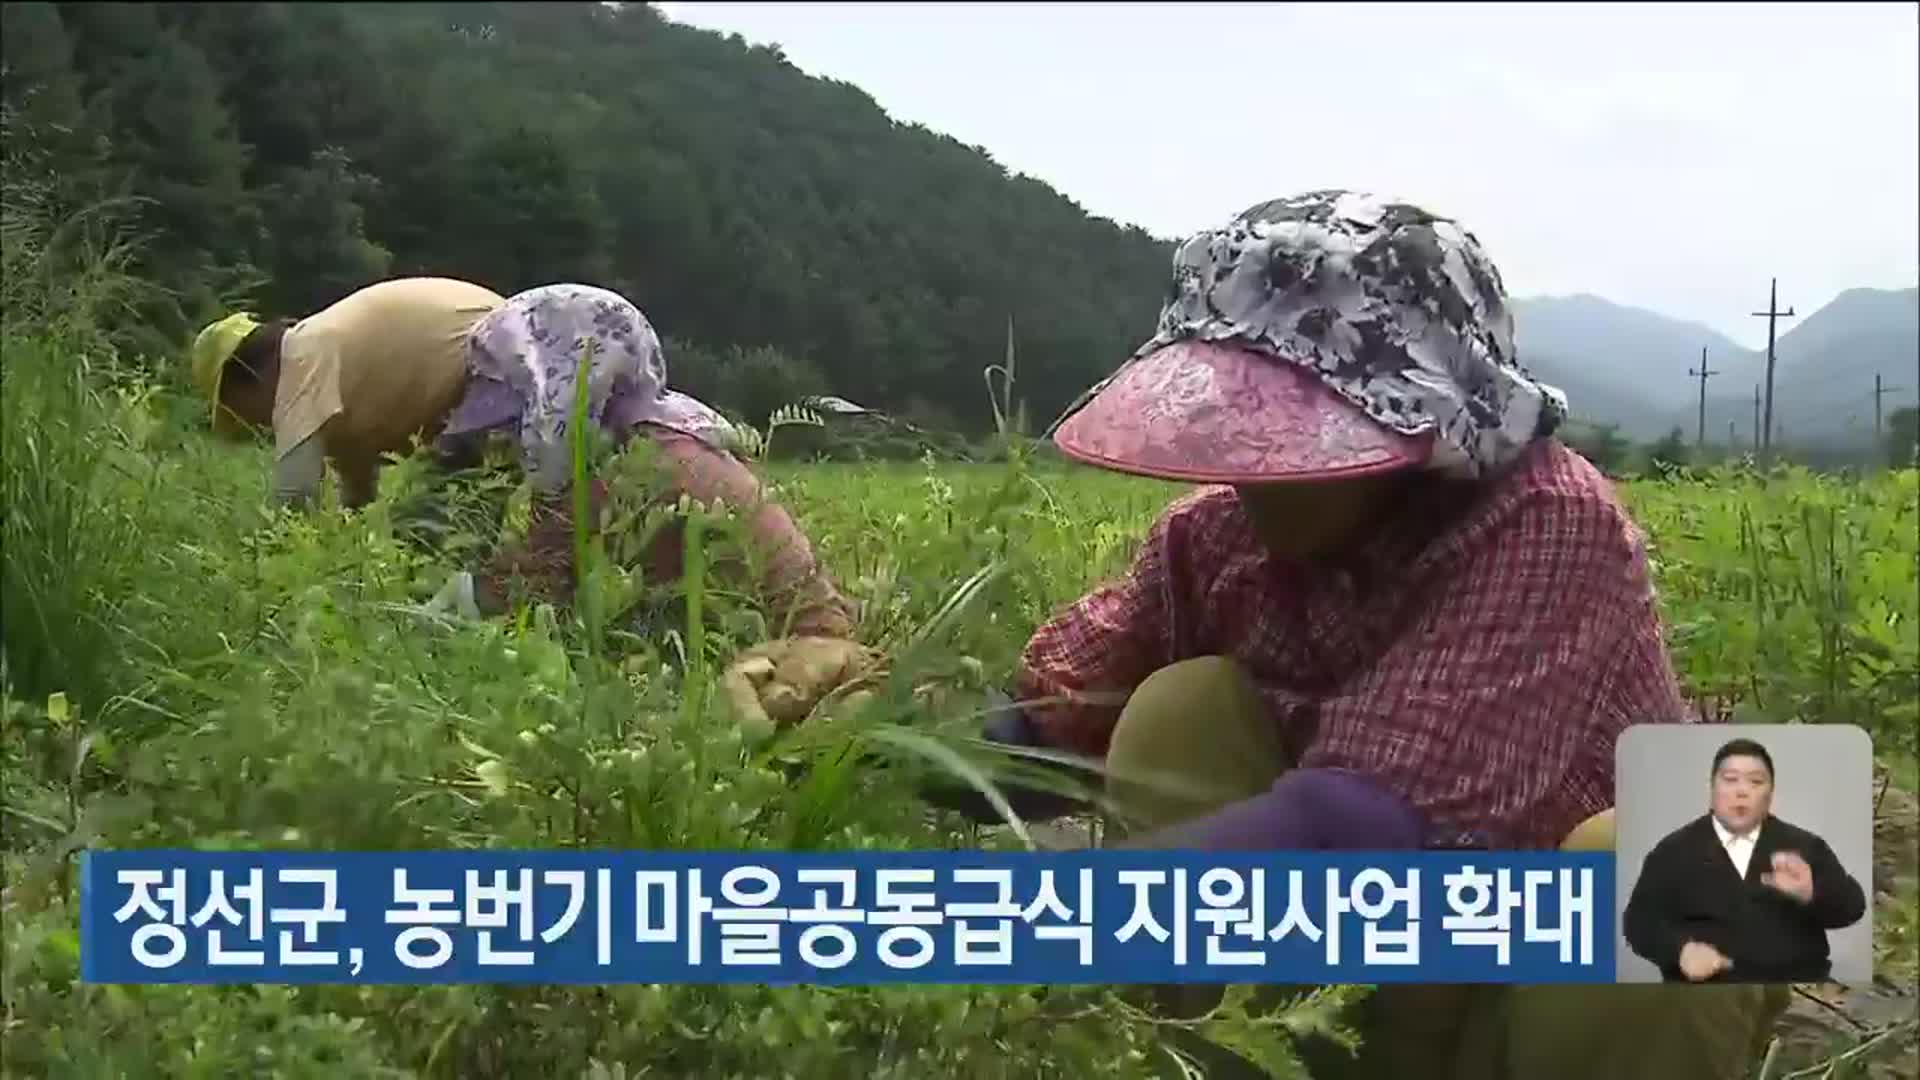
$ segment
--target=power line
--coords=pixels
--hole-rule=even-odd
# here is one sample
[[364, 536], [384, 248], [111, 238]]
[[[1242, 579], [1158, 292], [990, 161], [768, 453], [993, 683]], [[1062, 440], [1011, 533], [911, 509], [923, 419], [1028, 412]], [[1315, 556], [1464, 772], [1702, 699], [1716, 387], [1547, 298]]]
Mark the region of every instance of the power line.
[[1770, 285], [1769, 311], [1751, 313], [1756, 317], [1768, 318], [1768, 335], [1765, 395], [1764, 423], [1761, 428], [1762, 454], [1770, 454], [1772, 445], [1773, 413], [1773, 396], [1775, 365], [1776, 323], [1778, 318], [1795, 316], [1792, 307], [1783, 313], [1777, 309], [1777, 278], [1773, 278]]
[[1698, 370], [1689, 368], [1689, 375], [1698, 377], [1699, 383], [1699, 391], [1696, 446], [1704, 447], [1704, 431], [1706, 406], [1706, 380], [1712, 375], [1721, 373], [1707, 369], [1707, 347], [1703, 346], [1700, 366]]

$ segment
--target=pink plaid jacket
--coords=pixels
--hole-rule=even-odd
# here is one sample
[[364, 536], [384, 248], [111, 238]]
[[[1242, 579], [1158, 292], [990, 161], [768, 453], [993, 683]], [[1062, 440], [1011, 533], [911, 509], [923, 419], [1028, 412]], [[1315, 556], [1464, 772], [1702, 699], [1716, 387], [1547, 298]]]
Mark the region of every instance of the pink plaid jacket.
[[1543, 440], [1504, 473], [1472, 486], [1438, 482], [1356, 552], [1312, 566], [1279, 560], [1262, 547], [1231, 488], [1207, 487], [1173, 504], [1152, 528], [1129, 573], [1064, 609], [1038, 630], [1026, 648], [1018, 687], [1021, 698], [1065, 697], [1067, 702], [1027, 710], [1046, 740], [1063, 748], [1104, 757], [1119, 708], [1077, 697], [1083, 692], [1127, 692], [1167, 663], [1205, 655], [1229, 655], [1253, 677], [1300, 766], [1359, 769], [1409, 799], [1430, 820], [1430, 844], [1552, 849], [1579, 822], [1614, 803], [1614, 738], [1631, 723], [1690, 721], [1664, 644], [1641, 535], [1599, 471], [1555, 440]]

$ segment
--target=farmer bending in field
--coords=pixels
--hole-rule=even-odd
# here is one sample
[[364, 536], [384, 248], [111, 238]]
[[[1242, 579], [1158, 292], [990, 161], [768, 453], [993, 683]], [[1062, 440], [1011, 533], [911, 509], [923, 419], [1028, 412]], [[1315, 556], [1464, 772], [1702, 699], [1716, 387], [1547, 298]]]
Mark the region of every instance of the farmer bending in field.
[[481, 286], [443, 278], [404, 278], [375, 283], [304, 319], [261, 322], [248, 313], [235, 313], [202, 329], [192, 348], [192, 377], [212, 403], [214, 431], [232, 437], [244, 436], [247, 426], [272, 430], [275, 447], [271, 490], [276, 503], [305, 507], [318, 499], [328, 459], [336, 466], [341, 505], [354, 509], [374, 500], [381, 455], [406, 452], [415, 437], [430, 437], [465, 391], [467, 338], [473, 326], [505, 300]]
[[[1551, 436], [1567, 410], [1561, 393], [1531, 380], [1517, 362], [1501, 278], [1474, 238], [1453, 222], [1407, 205], [1341, 191], [1268, 201], [1181, 246], [1156, 336], [1064, 416], [1053, 437], [1067, 455], [1105, 469], [1207, 485], [1171, 505], [1152, 528], [1129, 574], [1064, 608], [1031, 637], [1016, 688], [1028, 705], [1001, 710], [989, 724], [990, 739], [1082, 753], [1104, 762], [1108, 802], [1137, 829], [1128, 846], [1209, 849], [1612, 848], [1615, 737], [1630, 724], [1689, 720], [1664, 644], [1640, 535], [1602, 474]], [[1783, 986], [1439, 986], [1381, 986], [1352, 1020], [1366, 1042], [1359, 1058], [1303, 1044], [1316, 1076], [1508, 1078], [1739, 1077], [1750, 1075], [1788, 992]], [[1026, 809], [1043, 818], [1067, 808], [1035, 797]]]
[[[866, 658], [853, 640], [854, 617], [785, 508], [766, 499], [755, 476], [729, 449], [735, 430], [725, 418], [696, 399], [668, 389], [662, 344], [644, 314], [617, 293], [586, 285], [555, 284], [518, 293], [480, 321], [469, 334], [467, 388], [434, 446], [442, 469], [451, 473], [479, 467], [488, 440], [502, 434], [518, 444], [520, 469], [530, 482], [529, 530], [524, 542], [498, 553], [470, 581], [474, 606], [483, 614], [501, 613], [516, 585], [542, 600], [565, 601], [572, 594], [574, 564], [570, 425], [583, 349], [591, 348], [586, 415], [621, 448], [637, 435], [650, 441], [666, 483], [643, 493], [640, 502], [688, 498], [741, 511], [765, 565], [759, 591], [789, 635], [749, 651], [789, 675], [763, 688], [778, 698], [765, 706], [775, 721], [796, 718]], [[682, 524], [676, 520], [646, 543], [640, 560], [647, 581], [678, 581], [682, 572]], [[594, 478], [589, 486], [592, 520], [603, 523], [612, 493], [605, 478]]]

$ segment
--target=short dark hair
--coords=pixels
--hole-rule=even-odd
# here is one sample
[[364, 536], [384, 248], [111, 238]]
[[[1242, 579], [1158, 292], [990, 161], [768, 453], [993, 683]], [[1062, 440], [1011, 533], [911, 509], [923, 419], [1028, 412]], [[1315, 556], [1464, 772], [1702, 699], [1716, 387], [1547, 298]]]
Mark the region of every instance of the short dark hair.
[[1727, 758], [1735, 756], [1745, 756], [1757, 758], [1765, 764], [1769, 779], [1774, 776], [1774, 765], [1770, 755], [1763, 745], [1751, 739], [1737, 738], [1722, 745], [1716, 753], [1713, 762], [1713, 771], [1717, 772]]
[[237, 384], [250, 384], [259, 380], [267, 367], [278, 355], [283, 336], [292, 325], [292, 320], [274, 319], [261, 325], [248, 334], [238, 345], [228, 363], [225, 377]]

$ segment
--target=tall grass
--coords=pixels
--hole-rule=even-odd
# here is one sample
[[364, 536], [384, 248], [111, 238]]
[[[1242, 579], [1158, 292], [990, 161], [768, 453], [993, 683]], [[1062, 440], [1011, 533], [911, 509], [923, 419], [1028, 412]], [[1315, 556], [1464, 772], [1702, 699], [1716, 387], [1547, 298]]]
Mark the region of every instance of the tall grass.
[[97, 707], [118, 661], [115, 637], [141, 573], [147, 501], [154, 493], [128, 452], [145, 428], [137, 415], [145, 403], [136, 389], [119, 378], [111, 327], [146, 290], [127, 271], [133, 248], [122, 237], [124, 204], [101, 204], [61, 219], [54, 180], [42, 167], [10, 116], [0, 120], [7, 155], [0, 198], [0, 437], [0, 666], [17, 691], [37, 697], [59, 692]]

